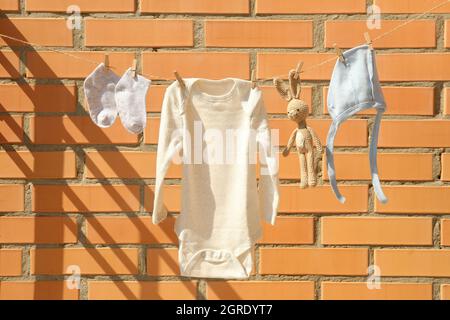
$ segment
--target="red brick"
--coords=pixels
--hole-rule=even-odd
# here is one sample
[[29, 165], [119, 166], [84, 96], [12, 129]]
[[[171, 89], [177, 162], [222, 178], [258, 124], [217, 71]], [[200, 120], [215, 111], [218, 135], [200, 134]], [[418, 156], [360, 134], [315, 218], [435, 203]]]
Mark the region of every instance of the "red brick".
[[139, 191], [139, 186], [135, 185], [102, 185], [97, 184], [93, 185], [33, 185], [33, 192], [32, 210], [36, 212], [102, 212], [119, 211], [132, 212], [139, 211], [139, 204], [140, 200]]
[[314, 281], [207, 281], [207, 298], [213, 300], [314, 300]]
[[231, 20], [207, 20], [205, 23], [205, 43], [206, 47], [235, 47], [250, 48], [254, 47], [277, 48], [307, 48], [313, 46], [313, 26], [312, 21], [298, 20]]
[[450, 68], [450, 54], [444, 53], [430, 53], [401, 53], [383, 54], [377, 56], [377, 67], [380, 79], [380, 81], [444, 81], [449, 80]]
[[347, 200], [345, 204], [341, 204], [336, 198], [333, 193], [330, 186], [325, 185], [312, 188], [302, 189], [297, 185], [280, 185], [280, 201], [278, 211], [284, 213], [358, 213], [367, 212], [368, 208], [367, 205], [368, 185], [344, 185], [340, 187], [340, 190]]
[[119, 46], [124, 47], [189, 47], [193, 46], [193, 20], [145, 19], [139, 20], [133, 19], [85, 19], [86, 46], [90, 47], [92, 46], [115, 47]]
[[0, 249], [0, 276], [17, 276], [21, 275], [22, 271], [22, 250], [18, 249]]
[[364, 282], [340, 282], [324, 281], [321, 285], [322, 290], [321, 299], [328, 300], [432, 300], [432, 283], [416, 283], [382, 282], [380, 284], [380, 288], [370, 289], [367, 287], [368, 283]]
[[446, 214], [450, 213], [450, 186], [418, 186], [420, 185], [408, 186], [383, 186], [383, 190], [389, 199], [388, 204], [381, 204], [377, 201], [375, 204], [375, 211], [381, 213], [396, 213], [405, 214], [409, 213], [420, 214]]
[[[72, 31], [66, 27], [66, 19], [52, 18], [4, 18], [0, 20], [0, 28], [5, 35], [25, 41], [39, 44], [41, 46], [48, 46], [69, 47], [73, 46], [72, 35]], [[0, 46], [22, 46], [26, 44], [20, 42], [5, 38], [0, 38]]]
[[[138, 136], [130, 133], [122, 126], [119, 119], [109, 128], [104, 129], [99, 127], [93, 122], [89, 116], [39, 116], [30, 118], [30, 140], [35, 144], [136, 144], [138, 141]], [[47, 129], [52, 127], [52, 131]]]
[[366, 275], [368, 264], [368, 253], [367, 249], [351, 248], [260, 248], [260, 274], [313, 275]]
[[450, 147], [450, 120], [383, 120], [381, 125], [378, 143], [379, 147]]
[[178, 250], [175, 248], [151, 248], [147, 250], [147, 274], [154, 276], [165, 275], [179, 275], [180, 273], [178, 258]]
[[23, 142], [23, 117], [14, 115], [5, 115], [0, 117], [0, 143], [5, 144], [19, 144]]
[[138, 274], [138, 249], [134, 248], [73, 248], [67, 249], [57, 248], [32, 249], [30, 256], [31, 274], [59, 275], [69, 275], [73, 273], [70, 266], [78, 266], [82, 275], [105, 275]]
[[214, 0], [173, 0], [169, 1], [151, 0], [141, 0], [141, 11], [147, 13], [176, 13], [185, 14], [194, 13], [203, 14], [248, 14], [250, 10], [249, 3], [247, 0], [229, 0], [226, 2], [218, 2]]
[[[50, 51], [40, 51], [38, 52], [27, 52], [26, 65], [27, 69], [26, 76], [32, 78], [48, 78], [52, 79], [59, 78], [63, 78], [84, 79], [95, 69], [96, 65], [104, 61], [104, 52], [95, 51], [64, 51], [66, 54]], [[116, 74], [121, 75], [132, 65], [135, 54], [131, 52], [109, 52], [110, 66]]]
[[0, 284], [0, 300], [79, 300], [79, 290], [75, 289], [69, 289], [67, 286], [67, 282], [63, 281], [2, 281]]
[[450, 284], [442, 284], [441, 287], [441, 299], [444, 300], [450, 300]]
[[[179, 212], [181, 207], [181, 185], [164, 185], [164, 204], [169, 212]], [[144, 210], [147, 212], [152, 212], [153, 208], [154, 198], [154, 186], [146, 186], [144, 189]]]
[[375, 264], [380, 267], [383, 276], [415, 276], [438, 277], [450, 277], [450, 250], [436, 249], [376, 249], [374, 254]]
[[[385, 98], [387, 106], [386, 110], [384, 114], [389, 115], [434, 115], [434, 87], [394, 87], [386, 86], [382, 88]], [[372, 109], [368, 112], [374, 114], [375, 110]]]
[[446, 48], [449, 48], [450, 46], [450, 40], [449, 36], [450, 28], [449, 20], [446, 20], [445, 23], [444, 39], [445, 43], [444, 44]]
[[20, 77], [19, 68], [19, 58], [18, 53], [12, 51], [0, 50], [0, 78], [15, 78], [13, 79]]
[[219, 79], [230, 77], [248, 79], [250, 66], [249, 54], [241, 52], [149, 52], [143, 52], [143, 72], [151, 78], [156, 79], [174, 79], [173, 71], [176, 69], [183, 78], [195, 77]]
[[165, 85], [152, 85], [151, 90], [149, 90], [147, 95], [146, 98], [146, 111], [149, 112], [160, 112], [163, 101], [163, 99], [167, 86]]
[[74, 178], [76, 177], [76, 172], [75, 153], [71, 152], [40, 152], [18, 151], [8, 151], [6, 152], [0, 152], [0, 178], [15, 178], [20, 179], [24, 178], [29, 179], [51, 179]]
[[[281, 151], [278, 155], [279, 162], [278, 175], [279, 179], [295, 179], [299, 180], [300, 178], [300, 168], [299, 159], [297, 154], [295, 151], [290, 153], [287, 157], [282, 156]], [[259, 172], [259, 167], [258, 165], [258, 171], [256, 172]]]
[[[437, 0], [424, 0], [420, 1], [410, 0], [377, 0], [376, 3], [380, 8], [382, 13], [422, 13], [429, 10], [434, 7], [438, 5], [443, 3], [443, 1]], [[432, 11], [432, 13], [450, 13], [450, 4], [446, 4]]]
[[175, 244], [178, 242], [177, 237], [174, 231], [174, 225], [175, 219], [170, 217], [159, 224], [155, 226], [151, 221], [151, 217], [90, 217], [86, 219], [86, 238], [90, 243], [101, 244], [166, 244]]
[[277, 217], [276, 224], [275, 226], [265, 223], [263, 226], [263, 234], [262, 239], [257, 242], [267, 244], [313, 244], [314, 240], [314, 222], [313, 218], [307, 217]]
[[400, 25], [404, 26], [387, 36], [373, 42], [374, 48], [431, 48], [436, 47], [435, 20], [418, 20], [405, 25], [404, 24], [406, 20], [383, 20], [380, 29], [367, 30], [367, 20], [352, 20], [336, 21], [325, 21], [325, 47], [330, 48], [336, 43], [343, 48], [351, 48], [366, 42], [363, 36], [364, 32], [368, 32], [373, 40], [378, 36], [392, 30]]
[[187, 300], [196, 299], [197, 286], [196, 282], [186, 281], [88, 281], [88, 299], [91, 300], [171, 300]]
[[443, 90], [444, 102], [443, 111], [444, 115], [450, 115], [450, 87], [445, 87]]
[[24, 211], [24, 186], [17, 184], [0, 184], [0, 212], [19, 211]]
[[366, 2], [363, 0], [341, 0], [337, 2], [332, 0], [305, 0], [301, 1], [295, 0], [256, 0], [256, 10], [257, 14], [312, 14], [325, 13], [323, 14], [332, 13], [366, 13]]
[[441, 163], [442, 167], [441, 180], [448, 181], [450, 181], [450, 153], [444, 153], [442, 154]]
[[77, 5], [82, 13], [93, 12], [135, 12], [135, 0], [98, 0], [94, 1], [88, 0], [77, 0], [75, 4], [74, 1], [70, 0], [26, 0], [26, 11], [43, 12], [66, 12], [68, 7], [72, 5]]
[[19, 2], [18, 0], [0, 0], [0, 7], [2, 11], [7, 12], [15, 12], [20, 11]]
[[[392, 180], [409, 181], [414, 180], [425, 181], [429, 181], [433, 180], [433, 154], [429, 153], [378, 153], [378, 169], [381, 180]], [[336, 152], [334, 155], [336, 170], [336, 176], [337, 180], [371, 180], [369, 156], [368, 153], [342, 153]], [[327, 164], [326, 159], [326, 155], [324, 155], [323, 167], [324, 179], [328, 180]]]
[[331, 245], [427, 245], [432, 245], [432, 218], [402, 218], [360, 217], [323, 217], [321, 220], [321, 243]]
[[[382, 89], [386, 102], [387, 107], [384, 115], [434, 115], [434, 87], [409, 87], [385, 86]], [[326, 86], [323, 91], [324, 103], [323, 113], [328, 114], [327, 105], [327, 99], [328, 89]], [[364, 115], [368, 114], [373, 115], [377, 112], [372, 108], [359, 112], [358, 114]]]
[[1, 84], [0, 87], [0, 112], [75, 112], [77, 103], [76, 92], [76, 87], [73, 85], [49, 85]]
[[16, 217], [4, 216], [0, 218], [0, 243], [77, 243], [77, 224], [75, 218], [65, 217]]
[[144, 142], [147, 144], [158, 144], [158, 139], [160, 124], [160, 118], [152, 117], [148, 117], [147, 120], [147, 125], [144, 131]]
[[[155, 178], [156, 170], [156, 152], [126, 151], [116, 152], [118, 151], [102, 151], [98, 152], [90, 151], [86, 153], [86, 178], [120, 178], [124, 179], [129, 178]], [[166, 178], [181, 178], [182, 174], [182, 170], [181, 165], [172, 164], [169, 169]]]
[[441, 245], [446, 246], [450, 246], [450, 219], [441, 219], [441, 231], [440, 235], [441, 239]]

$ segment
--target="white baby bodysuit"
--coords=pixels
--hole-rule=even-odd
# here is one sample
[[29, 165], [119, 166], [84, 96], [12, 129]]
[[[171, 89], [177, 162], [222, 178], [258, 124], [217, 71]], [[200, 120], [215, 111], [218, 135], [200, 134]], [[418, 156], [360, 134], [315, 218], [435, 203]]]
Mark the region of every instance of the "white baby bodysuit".
[[[277, 154], [273, 149], [269, 127], [260, 89], [251, 89], [251, 82], [232, 78], [220, 80], [185, 79], [186, 89], [182, 90], [177, 82], [170, 85], [165, 94], [162, 108], [158, 147], [154, 206], [152, 220], [156, 225], [166, 217], [167, 211], [163, 204], [163, 182], [168, 168], [173, 161], [183, 162], [183, 168], [181, 212], [176, 221], [175, 230], [179, 239], [179, 260], [181, 275], [193, 277], [224, 278], [246, 278], [251, 274], [253, 263], [253, 245], [261, 236], [261, 218], [272, 224], [275, 223], [278, 204]], [[260, 170], [259, 182], [257, 185], [256, 160], [256, 144], [259, 148]]]

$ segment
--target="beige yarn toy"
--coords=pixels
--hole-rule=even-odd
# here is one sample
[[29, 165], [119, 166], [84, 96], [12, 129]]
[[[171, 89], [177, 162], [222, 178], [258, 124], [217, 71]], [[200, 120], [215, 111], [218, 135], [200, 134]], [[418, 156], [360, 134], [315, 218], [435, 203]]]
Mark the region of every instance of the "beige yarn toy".
[[287, 145], [282, 153], [284, 157], [288, 156], [291, 148], [295, 145], [298, 153], [300, 163], [301, 175], [300, 187], [303, 188], [316, 186], [318, 181], [317, 174], [317, 169], [318, 163], [321, 158], [323, 149], [320, 140], [312, 128], [308, 126], [306, 122], [309, 112], [308, 104], [300, 99], [301, 88], [300, 81], [300, 71], [302, 63], [297, 66], [297, 70], [291, 70], [289, 73], [289, 87], [282, 79], [274, 79], [274, 84], [282, 98], [288, 101], [287, 111], [287, 115], [289, 119], [297, 123], [297, 127], [291, 134]]

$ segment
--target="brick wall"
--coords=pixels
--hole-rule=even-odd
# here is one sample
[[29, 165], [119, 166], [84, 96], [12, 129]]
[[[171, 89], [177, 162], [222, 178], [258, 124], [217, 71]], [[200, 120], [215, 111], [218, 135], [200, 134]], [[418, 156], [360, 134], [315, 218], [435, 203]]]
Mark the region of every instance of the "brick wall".
[[[256, 265], [250, 281], [210, 281], [181, 278], [178, 274], [176, 239], [173, 231], [174, 215], [159, 226], [152, 225], [150, 220], [160, 106], [165, 87], [172, 81], [172, 71], [176, 69], [185, 77], [194, 76], [212, 78], [232, 77], [249, 78], [251, 68], [256, 66], [259, 79], [286, 73], [301, 60], [308, 66], [333, 56], [333, 42], [346, 49], [363, 42], [367, 6], [372, 0], [169, 0], [0, 0], [0, 32], [46, 46], [34, 49], [6, 39], [0, 41], [0, 282], [0, 298], [55, 299], [259, 298], [316, 299], [351, 298], [450, 299], [450, 101], [449, 4], [375, 43], [378, 55], [379, 72], [388, 104], [379, 139], [379, 169], [389, 203], [383, 206], [377, 202], [370, 184], [368, 142], [373, 120], [369, 113], [359, 115], [342, 126], [336, 140], [336, 163], [338, 178], [348, 202], [343, 205], [336, 200], [328, 184], [324, 161], [321, 187], [303, 190], [298, 189], [299, 168], [296, 154], [281, 160], [280, 176], [282, 180], [279, 218], [275, 227], [264, 226], [264, 237], [255, 249]], [[53, 52], [47, 48], [63, 49], [86, 59], [101, 62], [105, 51], [111, 51], [110, 63], [121, 73], [131, 64], [136, 51], [141, 72], [157, 76], [148, 94], [148, 127], [142, 136], [131, 135], [122, 128], [119, 119], [110, 129], [100, 129], [92, 123], [86, 111], [81, 81], [95, 68], [92, 64]], [[324, 143], [330, 120], [327, 114], [325, 97], [333, 62], [303, 74], [304, 83], [303, 96], [311, 105], [311, 124]], [[415, 13], [425, 11], [442, 0], [377, 0], [383, 14], [382, 30], [371, 31], [373, 37], [394, 27]], [[269, 81], [260, 81], [273, 127], [279, 129], [281, 142], [285, 143], [293, 125], [284, 115], [286, 103], [277, 96]], [[174, 214], [180, 209], [180, 167], [172, 167], [168, 177], [166, 204]], [[66, 28], [66, 8], [72, 4], [78, 4], [83, 12], [80, 31]], [[380, 290], [367, 290], [368, 265], [377, 264], [383, 273]], [[71, 274], [70, 265], [79, 265], [82, 273], [80, 290], [69, 289], [64, 281]]]

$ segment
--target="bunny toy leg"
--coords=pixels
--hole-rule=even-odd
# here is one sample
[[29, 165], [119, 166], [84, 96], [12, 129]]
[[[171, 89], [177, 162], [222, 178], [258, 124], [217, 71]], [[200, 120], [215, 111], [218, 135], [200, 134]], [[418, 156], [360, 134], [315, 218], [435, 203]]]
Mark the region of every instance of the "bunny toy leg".
[[316, 176], [314, 168], [314, 150], [312, 147], [306, 154], [307, 167], [308, 181], [308, 186], [312, 187], [316, 186], [317, 182]]
[[301, 174], [300, 188], [305, 188], [307, 185], [308, 178], [307, 177], [307, 164], [306, 157], [305, 155], [307, 150], [305, 148], [305, 138], [304, 134], [301, 130], [297, 130], [297, 132], [295, 138], [295, 142], [299, 159], [300, 164]]
[[315, 186], [317, 182], [314, 170], [314, 149], [312, 136], [310, 132], [307, 128], [303, 129], [302, 130], [302, 134], [304, 137], [304, 144], [306, 157], [307, 171], [307, 178], [308, 186], [312, 186], [311, 187]]
[[308, 183], [307, 178], [307, 165], [305, 153], [298, 151], [299, 160], [300, 164], [301, 173], [300, 188], [304, 188], [306, 187]]

